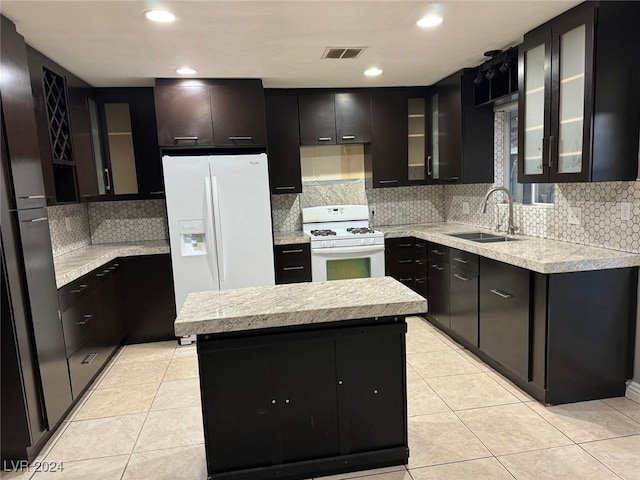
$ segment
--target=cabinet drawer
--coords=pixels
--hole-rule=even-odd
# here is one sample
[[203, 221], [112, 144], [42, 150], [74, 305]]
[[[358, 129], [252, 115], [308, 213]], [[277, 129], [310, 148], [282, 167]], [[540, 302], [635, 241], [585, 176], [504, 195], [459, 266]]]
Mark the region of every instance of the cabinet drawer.
[[304, 282], [311, 281], [311, 263], [310, 244], [288, 244], [286, 245], [278, 245], [274, 246], [276, 283], [279, 284]]
[[413, 260], [414, 256], [414, 242], [412, 238], [406, 237], [398, 238], [385, 239], [385, 252], [389, 262], [389, 264], [393, 263], [397, 260]]
[[451, 248], [449, 252], [451, 265], [457, 265], [462, 268], [471, 272], [478, 273], [479, 261], [478, 256], [474, 254], [467, 252]]
[[94, 275], [90, 274], [82, 277], [66, 285], [58, 290], [59, 307], [61, 312], [63, 312], [80, 301], [91, 293], [96, 290], [97, 287]]
[[98, 346], [97, 342], [92, 341], [82, 347], [68, 358], [69, 372], [71, 383], [72, 393], [74, 400], [81, 394], [83, 390], [96, 374], [104, 363], [106, 359], [105, 351]]
[[439, 244], [429, 243], [427, 247], [428, 251], [428, 257], [429, 263], [440, 262], [449, 263], [449, 247], [444, 246]]
[[417, 261], [421, 259], [426, 261], [428, 258], [428, 245], [429, 245], [427, 241], [423, 240], [416, 239], [414, 242], [414, 256]]
[[388, 276], [389, 275], [404, 283], [410, 280], [413, 280], [414, 276], [415, 266], [413, 260], [397, 260], [388, 262], [387, 267]]
[[88, 342], [91, 338], [99, 338], [100, 334], [100, 309], [98, 293], [95, 292], [85, 298], [76, 305], [66, 310], [62, 314], [63, 332], [64, 334], [66, 355], [70, 356], [83, 345]]

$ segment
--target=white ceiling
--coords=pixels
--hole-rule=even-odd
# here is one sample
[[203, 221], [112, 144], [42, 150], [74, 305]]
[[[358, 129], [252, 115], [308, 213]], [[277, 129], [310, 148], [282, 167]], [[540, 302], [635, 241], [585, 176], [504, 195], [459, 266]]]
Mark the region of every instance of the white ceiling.
[[[197, 77], [262, 78], [266, 87], [334, 87], [428, 85], [463, 67], [473, 67], [483, 62], [483, 51], [504, 48], [521, 42], [523, 34], [580, 2], [569, 0], [543, 1], [520, 0], [486, 1], [461, 1], [443, 0], [437, 3], [420, 1], [241, 1], [191, 1], [151, 0], [109, 1], [1, 0], [0, 11], [14, 22], [29, 44], [94, 86], [151, 86], [156, 77], [176, 77], [175, 68], [188, 65], [198, 70]], [[367, 46], [366, 50], [356, 60], [329, 60], [320, 58], [327, 46]], [[154, 5], [166, 7], [178, 16], [174, 24], [153, 24], [144, 18], [143, 12]], [[421, 29], [414, 24], [418, 19], [436, 9], [445, 19], [442, 25], [432, 29]], [[362, 72], [371, 65], [385, 69], [381, 77], [367, 78]]]

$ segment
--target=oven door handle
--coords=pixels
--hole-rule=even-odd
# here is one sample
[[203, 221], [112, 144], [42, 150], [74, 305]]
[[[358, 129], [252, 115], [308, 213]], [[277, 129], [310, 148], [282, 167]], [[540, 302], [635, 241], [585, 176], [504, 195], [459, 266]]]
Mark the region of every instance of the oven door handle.
[[318, 255], [329, 256], [333, 254], [341, 254], [345, 253], [350, 254], [367, 254], [379, 252], [384, 252], [384, 245], [379, 245], [377, 246], [347, 247], [338, 247], [324, 248], [312, 249], [312, 255]]

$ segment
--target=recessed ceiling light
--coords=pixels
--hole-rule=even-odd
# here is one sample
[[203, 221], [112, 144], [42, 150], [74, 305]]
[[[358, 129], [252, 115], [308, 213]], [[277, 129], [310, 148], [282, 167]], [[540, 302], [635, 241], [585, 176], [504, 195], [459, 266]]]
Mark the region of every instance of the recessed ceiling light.
[[364, 74], [367, 76], [377, 76], [383, 73], [383, 70], [377, 67], [373, 67], [366, 70], [365, 70]]
[[427, 15], [418, 21], [417, 24], [420, 27], [433, 27], [439, 25], [443, 22], [443, 18], [441, 16], [435, 15]]
[[183, 75], [189, 75], [197, 73], [197, 71], [189, 67], [185, 67], [187, 66], [176, 69], [176, 73]]
[[143, 13], [147, 19], [154, 22], [163, 23], [170, 23], [175, 21], [176, 17], [174, 14], [166, 10], [148, 10]]

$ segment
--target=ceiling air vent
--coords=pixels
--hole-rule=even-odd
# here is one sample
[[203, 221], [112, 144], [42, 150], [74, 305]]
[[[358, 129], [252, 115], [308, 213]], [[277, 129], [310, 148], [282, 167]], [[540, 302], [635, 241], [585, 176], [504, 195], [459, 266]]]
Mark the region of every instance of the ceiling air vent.
[[327, 47], [324, 52], [321, 58], [332, 59], [354, 59], [358, 57], [366, 47]]

